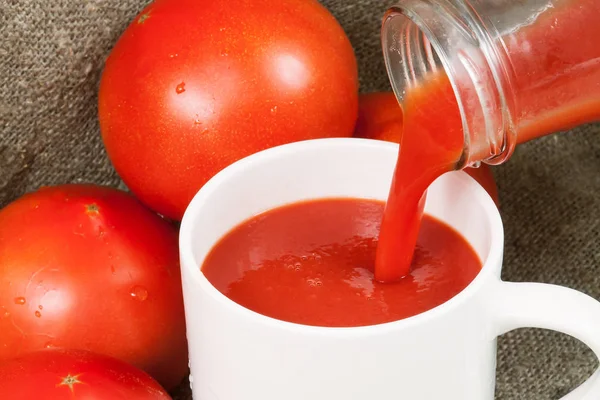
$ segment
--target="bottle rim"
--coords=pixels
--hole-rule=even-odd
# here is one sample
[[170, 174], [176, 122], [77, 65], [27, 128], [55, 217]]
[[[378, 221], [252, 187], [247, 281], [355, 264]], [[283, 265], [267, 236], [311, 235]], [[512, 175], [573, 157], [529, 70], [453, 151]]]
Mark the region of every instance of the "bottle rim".
[[492, 24], [486, 24], [480, 15], [474, 12], [466, 0], [397, 0], [397, 4], [388, 9], [384, 16], [381, 29], [381, 42], [387, 73], [395, 95], [401, 105], [407, 90], [429, 74], [440, 69], [447, 74], [456, 98], [463, 127], [464, 143], [461, 156], [454, 167], [460, 169], [469, 166], [476, 166], [481, 162], [489, 164], [501, 164], [510, 158], [516, 145], [516, 129], [513, 121], [515, 100], [512, 96], [508, 56], [498, 44]]

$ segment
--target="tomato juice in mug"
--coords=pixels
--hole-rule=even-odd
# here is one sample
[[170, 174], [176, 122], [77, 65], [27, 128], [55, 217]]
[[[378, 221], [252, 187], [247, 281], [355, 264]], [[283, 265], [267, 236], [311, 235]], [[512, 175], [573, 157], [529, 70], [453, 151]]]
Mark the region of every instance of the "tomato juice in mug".
[[[536, 283], [511, 283], [500, 281], [504, 234], [498, 210], [486, 191], [464, 172], [450, 172], [433, 181], [423, 206], [425, 218], [411, 274], [394, 283], [374, 283], [372, 269], [379, 218], [391, 185], [399, 146], [375, 140], [349, 139], [322, 139], [294, 143], [266, 150], [232, 164], [209, 181], [194, 198], [184, 216], [180, 233], [180, 250], [193, 394], [195, 400], [256, 400], [407, 399], [490, 400], [494, 397], [496, 336], [513, 329], [526, 326], [553, 329], [573, 335], [600, 354], [600, 303], [585, 294], [563, 287]], [[597, 399], [600, 395], [597, 373], [567, 399]]]
[[430, 216], [423, 219], [410, 273], [399, 281], [391, 283], [381, 283], [374, 279], [374, 263], [379, 231], [384, 205], [382, 201], [352, 198], [329, 198], [291, 204], [262, 213], [240, 224], [221, 239], [210, 252], [202, 266], [202, 273], [218, 290], [235, 302], [261, 314], [286, 321], [317, 326], [356, 326], [371, 325], [399, 320], [428, 310], [445, 302], [464, 289], [475, 277], [481, 268], [481, 262], [476, 253], [460, 234], [446, 224]]

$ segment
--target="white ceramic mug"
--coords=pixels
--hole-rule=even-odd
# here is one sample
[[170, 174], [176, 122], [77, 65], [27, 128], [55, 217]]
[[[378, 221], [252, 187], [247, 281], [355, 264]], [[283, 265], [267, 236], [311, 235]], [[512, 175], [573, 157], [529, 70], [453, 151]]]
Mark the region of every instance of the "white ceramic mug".
[[[281, 321], [255, 313], [229, 300], [211, 285], [199, 269], [207, 254], [220, 238], [240, 223], [257, 214], [279, 206], [303, 200], [332, 197], [387, 199], [399, 146], [384, 142], [356, 139], [322, 139], [295, 143], [266, 150], [235, 163], [218, 174], [201, 189], [191, 203], [183, 218], [180, 237], [181, 262], [194, 400], [485, 400], [494, 398], [497, 335], [519, 327], [541, 327], [567, 333], [581, 340], [600, 355], [600, 303], [583, 293], [563, 287], [536, 283], [507, 283], [500, 280], [503, 250], [503, 227], [499, 213], [490, 197], [473, 179], [463, 172], [453, 172], [440, 177], [428, 191], [425, 212], [449, 224], [464, 236], [476, 251], [483, 263], [482, 271], [467, 288], [446, 303], [414, 317], [375, 326], [347, 328], [312, 327]], [[598, 371], [583, 385], [564, 399], [600, 399]]]

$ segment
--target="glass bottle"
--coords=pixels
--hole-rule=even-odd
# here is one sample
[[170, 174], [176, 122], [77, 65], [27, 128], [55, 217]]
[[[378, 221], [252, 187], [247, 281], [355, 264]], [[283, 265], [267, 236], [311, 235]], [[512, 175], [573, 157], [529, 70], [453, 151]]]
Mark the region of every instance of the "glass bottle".
[[386, 66], [394, 92], [401, 105], [407, 91], [441, 74], [446, 74], [453, 90], [460, 113], [464, 137], [464, 151], [456, 165], [458, 169], [483, 162], [490, 164], [500, 164], [509, 158], [517, 144], [541, 136], [600, 119], [600, 0], [397, 0], [397, 4], [386, 12], [382, 28], [382, 43]]

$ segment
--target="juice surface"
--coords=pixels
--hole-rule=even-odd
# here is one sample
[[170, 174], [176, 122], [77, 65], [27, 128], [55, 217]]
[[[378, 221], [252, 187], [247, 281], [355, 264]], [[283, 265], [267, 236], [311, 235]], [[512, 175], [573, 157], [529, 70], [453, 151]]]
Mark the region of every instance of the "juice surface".
[[477, 255], [463, 237], [445, 224], [429, 216], [423, 218], [410, 273], [405, 278], [393, 283], [381, 283], [374, 280], [373, 272], [375, 253], [384, 204], [378, 201], [357, 199], [325, 199], [294, 204], [272, 210], [242, 223], [221, 239], [211, 251], [202, 266], [202, 272], [217, 289], [232, 300], [258, 313], [285, 321], [318, 326], [340, 327], [372, 325], [398, 320], [424, 312], [445, 302], [463, 290], [481, 270], [481, 263]]

